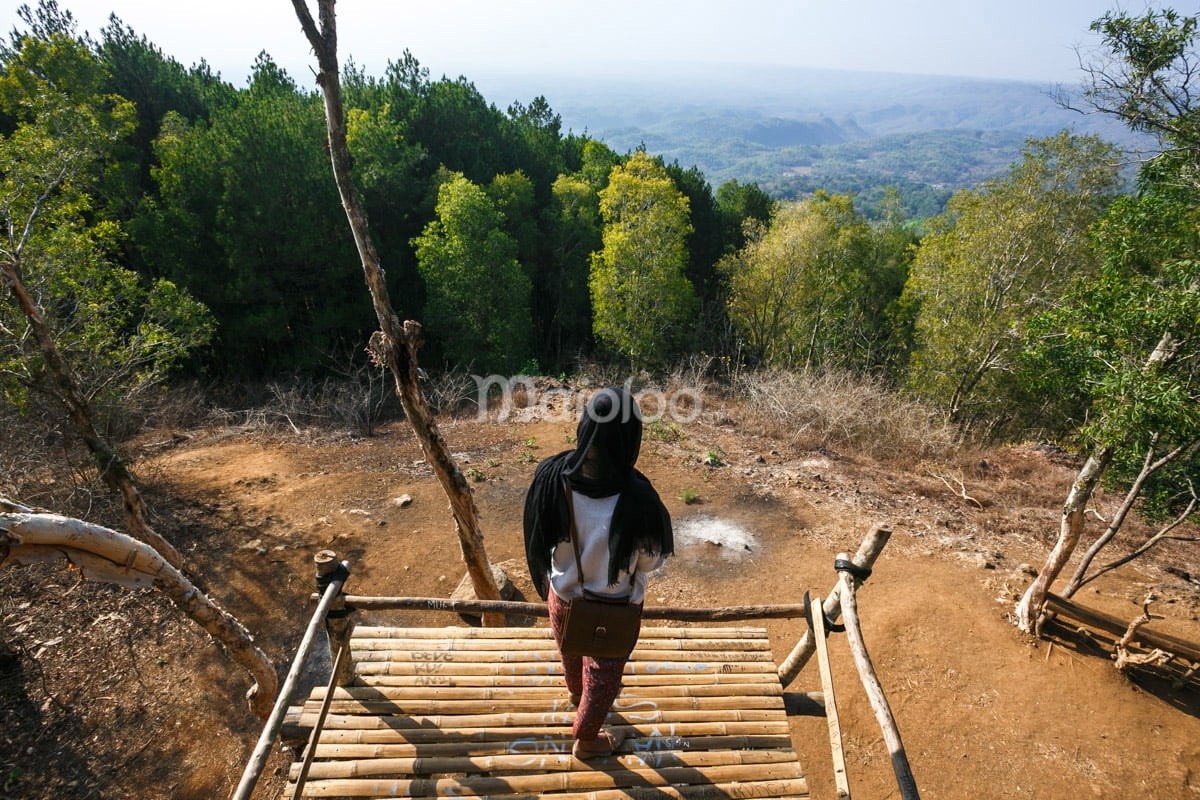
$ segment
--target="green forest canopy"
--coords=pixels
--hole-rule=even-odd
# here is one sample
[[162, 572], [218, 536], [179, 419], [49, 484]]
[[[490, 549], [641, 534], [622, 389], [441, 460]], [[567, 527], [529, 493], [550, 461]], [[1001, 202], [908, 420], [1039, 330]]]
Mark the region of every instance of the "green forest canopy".
[[[499, 110], [464, 77], [435, 79], [406, 50], [377, 77], [348, 64], [343, 79], [354, 169], [400, 317], [423, 320], [429, 342], [422, 357], [431, 368], [454, 365], [477, 373], [568, 370], [587, 357], [654, 369], [698, 350], [752, 367], [841, 371], [869, 376], [922, 397], [971, 430], [1010, 435], [1033, 431], [1061, 437], [1076, 432], [1093, 398], [1076, 393], [1071, 407], [1040, 394], [1047, 381], [1024, 367], [1047, 355], [1048, 319], [1077, 302], [1124, 247], [1107, 214], [1115, 200], [1160, 195], [1191, 167], [1189, 149], [1171, 146], [1169, 126], [1163, 154], [1132, 191], [1121, 180], [1118, 153], [1094, 137], [1066, 133], [1029, 141], [1010, 171], [958, 192], [941, 212], [909, 220], [896, 187], [874, 186], [870, 218], [858, 206], [858, 195], [817, 191], [783, 201], [756, 184], [729, 181], [714, 190], [699, 169], [667, 162], [642, 148], [620, 154], [598, 139], [568, 131], [542, 96]], [[191, 349], [190, 369], [221, 377], [262, 379], [298, 373], [317, 374], [359, 363], [375, 320], [330, 174], [320, 96], [300, 86], [263, 53], [244, 88], [236, 89], [201, 64], [187, 69], [114, 17], [95, 41], [78, 33], [68, 11], [43, 0], [0, 50], [0, 132], [5, 138], [5, 179], [23, 181], [22, 165], [37, 157], [53, 168], [61, 135], [48, 108], [70, 108], [108, 131], [52, 216], [38, 218], [20, 263], [64, 335], [81, 330], [72, 309], [96, 306], [97, 274], [137, 276], [144, 286], [178, 292], [176, 320], [135, 292], [119, 301], [158, 315], [127, 313], [117, 332], [135, 343], [172, 342], [163, 370]], [[20, 321], [4, 310], [6, 396], [36, 381], [36, 354], [24, 350]], [[1192, 51], [1194, 31], [1176, 18], [1147, 14], [1152, 23], [1183, 31], [1182, 47], [1164, 61]], [[1171, 188], [1171, 201], [1185, 218], [1195, 210], [1191, 189]], [[89, 238], [91, 279], [77, 272], [80, 236]], [[1133, 52], [1117, 30], [1109, 44], [1120, 58]], [[34, 178], [26, 190], [67, 191]]]

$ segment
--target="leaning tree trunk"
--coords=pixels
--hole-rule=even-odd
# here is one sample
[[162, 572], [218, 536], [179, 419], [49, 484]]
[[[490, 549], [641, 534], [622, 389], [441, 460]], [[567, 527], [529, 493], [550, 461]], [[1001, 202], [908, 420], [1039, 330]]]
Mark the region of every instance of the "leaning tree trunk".
[[[1097, 484], [1107, 469], [1115, 453], [1115, 445], [1099, 445], [1085, 463], [1075, 481], [1064, 504], [1059, 537], [1044, 567], [1024, 594], [1016, 607], [1017, 625], [1023, 632], [1039, 632], [1049, 588], [1065, 566], [1076, 548], [1083, 528], [1085, 511]], [[1180, 343], [1168, 331], [1161, 338], [1141, 369], [1146, 373], [1169, 362], [1178, 351]]]
[[117, 584], [128, 588], [151, 587], [163, 592], [187, 615], [222, 644], [233, 659], [249, 672], [255, 683], [247, 693], [251, 711], [264, 721], [270, 715], [277, 692], [277, 676], [271, 663], [236, 619], [220, 608], [156, 551], [137, 539], [84, 521], [47, 513], [39, 513], [0, 497], [0, 567], [65, 558], [88, 578]]
[[1086, 508], [1100, 479], [1106, 470], [1114, 454], [1113, 447], [1100, 447], [1088, 458], [1073, 484], [1063, 508], [1059, 537], [1044, 566], [1022, 597], [1016, 608], [1018, 626], [1022, 631], [1031, 632], [1040, 625], [1047, 594], [1051, 585], [1069, 560], [1077, 545], [1083, 528]]
[[58, 349], [49, 327], [23, 282], [17, 264], [10, 260], [0, 264], [0, 271], [3, 275], [29, 324], [43, 356], [46, 368], [58, 390], [59, 398], [66, 407], [74, 429], [91, 453], [104, 482], [122, 498], [125, 521], [130, 535], [152, 546], [172, 567], [181, 568], [183, 561], [177, 549], [151, 527], [147, 520], [145, 505], [124, 462], [97, 431], [93, 422], [89, 403], [80, 388], [72, 370]]
[[[468, 482], [453, 459], [437, 427], [419, 386], [416, 352], [421, 343], [420, 326], [412, 320], [401, 324], [390, 303], [383, 271], [351, 173], [351, 161], [346, 139], [345, 118], [340, 89], [334, 0], [318, 0], [320, 28], [309, 13], [306, 0], [292, 0], [298, 18], [318, 60], [317, 81], [323, 91], [329, 149], [335, 180], [360, 258], [381, 331], [372, 337], [372, 352], [386, 364], [393, 374], [396, 392], [426, 457], [449, 499], [463, 556], [477, 597], [484, 600], [499, 600], [500, 596], [487, 558], [478, 524], [478, 515]], [[503, 625], [504, 617], [500, 614], [488, 614], [483, 617], [486, 625]]]

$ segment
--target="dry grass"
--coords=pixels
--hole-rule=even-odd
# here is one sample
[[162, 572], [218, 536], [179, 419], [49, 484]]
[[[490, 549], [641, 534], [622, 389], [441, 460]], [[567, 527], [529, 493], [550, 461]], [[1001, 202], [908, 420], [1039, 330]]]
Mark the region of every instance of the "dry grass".
[[756, 372], [739, 375], [737, 388], [747, 405], [746, 422], [757, 425], [763, 434], [777, 437], [800, 447], [852, 450], [875, 458], [906, 462], [946, 458], [956, 450], [960, 441], [960, 432], [935, 411], [900, 395], [876, 380], [843, 373], [810, 374], [783, 372]]

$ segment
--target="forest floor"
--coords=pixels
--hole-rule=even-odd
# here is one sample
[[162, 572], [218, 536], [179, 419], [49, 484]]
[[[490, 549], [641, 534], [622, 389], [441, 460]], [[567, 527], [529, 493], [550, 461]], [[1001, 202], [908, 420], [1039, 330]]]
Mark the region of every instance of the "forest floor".
[[[1178, 664], [1123, 673], [1113, 668], [1111, 640], [1069, 625], [1049, 625], [1043, 640], [1020, 634], [1010, 620], [1015, 602], [1055, 540], [1060, 507], [1078, 466], [1051, 448], [1028, 445], [960, 455], [949, 465], [881, 463], [854, 453], [807, 448], [742, 425], [740, 407], [711, 405], [695, 422], [647, 433], [639, 466], [657, 486], [676, 522], [677, 553], [651, 581], [647, 604], [707, 606], [800, 602], [806, 590], [823, 597], [835, 585], [834, 557], [855, 550], [874, 522], [888, 523], [895, 532], [857, 598], [868, 648], [898, 723], [920, 793], [925, 798], [1200, 798], [1200, 682], [1172, 688]], [[261, 729], [242, 698], [250, 682], [221, 649], [159, 594], [95, 585], [61, 563], [6, 570], [0, 575], [0, 789], [2, 798], [219, 798], [231, 793]], [[155, 432], [139, 438], [131, 452], [159, 530], [177, 544], [211, 596], [246, 625], [283, 674], [311, 612], [313, 554], [330, 548], [352, 563], [350, 593], [447, 597], [465, 572], [446, 501], [406, 423], [398, 422], [368, 438], [318, 431], [268, 433], [231, 427]], [[439, 428], [472, 482], [488, 556], [506, 569], [526, 599], [536, 599], [523, 568], [521, 502], [537, 460], [569, 447], [575, 424], [551, 408], [529, 408], [506, 421], [445, 418]], [[1121, 568], [1082, 588], [1077, 602], [1131, 621], [1152, 588], [1155, 629], [1200, 642], [1197, 544], [1170, 543], [1152, 559]], [[856, 798], [899, 798], [886, 748], [842, 634], [833, 634], [830, 643], [850, 784]], [[816, 800], [835, 798], [826, 722], [819, 717], [791, 717], [793, 740]], [[365, 623], [456, 625], [460, 620], [431, 612], [377, 612]], [[792, 650], [803, 622], [766, 621], [778, 663]], [[255, 797], [276, 797], [291, 752], [276, 749]], [[789, 690], [820, 690], [815, 659]], [[1096, 508], [1104, 516], [1120, 498], [1103, 495]]]

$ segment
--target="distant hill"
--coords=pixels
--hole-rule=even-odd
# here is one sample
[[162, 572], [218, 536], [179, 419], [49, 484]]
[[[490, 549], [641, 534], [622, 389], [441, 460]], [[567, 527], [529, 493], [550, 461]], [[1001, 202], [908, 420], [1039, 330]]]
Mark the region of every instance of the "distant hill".
[[728, 180], [755, 181], [777, 197], [798, 197], [817, 189], [857, 193], [860, 206], [871, 211], [886, 185], [900, 187], [910, 214], [919, 218], [938, 213], [952, 192], [1003, 173], [1018, 157], [1026, 139], [1051, 135], [1065, 128], [1096, 135], [1130, 148], [1137, 141], [1113, 119], [1065, 110], [1050, 96], [1055, 86], [1025, 82], [776, 67], [681, 65], [638, 68], [632, 65], [586, 76], [493, 74], [474, 83], [498, 107], [544, 95], [567, 129], [590, 134], [622, 153], [641, 146], [685, 167], [698, 166], [715, 188]]

